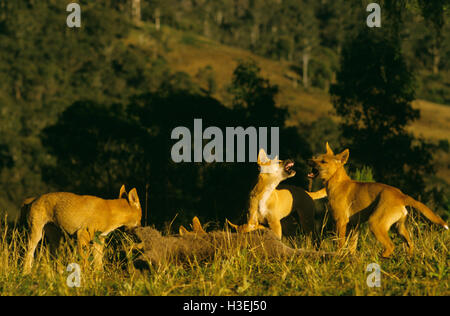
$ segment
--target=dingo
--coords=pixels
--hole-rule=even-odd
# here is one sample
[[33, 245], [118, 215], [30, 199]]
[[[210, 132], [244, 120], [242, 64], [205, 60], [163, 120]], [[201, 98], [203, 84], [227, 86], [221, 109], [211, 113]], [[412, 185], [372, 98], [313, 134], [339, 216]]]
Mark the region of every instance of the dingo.
[[43, 227], [48, 223], [52, 223], [65, 231], [70, 235], [77, 233], [77, 238], [78, 248], [81, 256], [85, 258], [84, 247], [88, 248], [89, 243], [96, 237], [96, 232], [100, 233], [99, 237], [101, 242], [94, 242], [94, 262], [97, 268], [102, 268], [103, 246], [103, 240], [106, 235], [119, 227], [124, 226], [130, 229], [140, 226], [142, 212], [141, 207], [136, 189], [132, 189], [128, 195], [128, 199], [120, 198], [126, 193], [124, 185], [121, 187], [119, 199], [111, 200], [106, 200], [92, 196], [81, 196], [64, 192], [44, 194], [32, 202], [28, 217], [30, 232], [27, 251], [24, 263], [24, 273], [27, 274], [31, 271], [35, 249], [42, 236]]
[[258, 164], [260, 168], [260, 174], [256, 185], [250, 195], [249, 217], [248, 223], [241, 226], [235, 225], [229, 222], [229, 224], [240, 232], [248, 232], [262, 228], [264, 227], [259, 224], [267, 222], [272, 231], [281, 239], [282, 235], [281, 219], [287, 217], [294, 208], [299, 216], [301, 227], [306, 233], [314, 233], [314, 218], [315, 208], [313, 200], [309, 197], [305, 190], [292, 186], [281, 186], [277, 188], [281, 181], [295, 176], [296, 172], [292, 168], [295, 163], [291, 160], [282, 161], [277, 158], [270, 160], [263, 149], [261, 149], [258, 156]]
[[404, 194], [399, 189], [380, 183], [364, 183], [351, 180], [345, 171], [344, 166], [350, 157], [348, 148], [340, 154], [335, 155], [327, 142], [326, 146], [327, 150], [326, 154], [320, 155], [310, 160], [313, 171], [309, 176], [314, 178], [320, 176], [325, 186], [321, 191], [309, 194], [314, 199], [328, 197], [333, 218], [336, 222], [337, 233], [340, 248], [345, 244], [346, 227], [351, 216], [361, 212], [368, 212], [370, 229], [378, 240], [384, 247], [383, 257], [389, 257], [393, 252], [395, 247], [388, 235], [389, 228], [396, 223], [400, 235], [404, 237], [408, 245], [409, 253], [412, 253], [413, 245], [405, 225], [407, 214], [406, 206], [411, 206], [419, 211], [432, 222], [440, 225], [448, 230], [448, 225], [442, 219], [423, 204]]

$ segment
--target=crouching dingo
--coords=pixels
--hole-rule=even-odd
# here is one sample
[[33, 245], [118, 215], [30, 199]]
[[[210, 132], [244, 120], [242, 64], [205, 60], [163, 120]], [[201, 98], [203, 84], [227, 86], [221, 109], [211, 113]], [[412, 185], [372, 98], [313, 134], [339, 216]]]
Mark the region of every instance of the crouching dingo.
[[82, 196], [70, 193], [61, 192], [45, 194], [34, 200], [31, 205], [28, 216], [28, 222], [30, 229], [27, 252], [25, 257], [24, 266], [24, 274], [30, 273], [33, 261], [35, 249], [38, 243], [41, 239], [44, 226], [48, 223], [52, 223], [71, 235], [77, 233], [77, 238], [78, 249], [82, 258], [87, 258], [84, 250], [97, 235], [101, 242], [93, 242], [94, 258], [94, 263], [97, 269], [102, 267], [103, 247], [103, 239], [111, 232], [117, 228], [124, 226], [129, 229], [141, 226], [140, 224], [142, 213], [141, 207], [136, 189], [132, 189], [129, 193], [127, 198], [121, 198], [127, 194], [123, 185], [119, 194], [119, 199], [107, 200], [92, 196]]
[[389, 257], [393, 252], [395, 247], [387, 233], [393, 224], [397, 223], [398, 232], [406, 240], [410, 253], [412, 253], [413, 245], [405, 225], [407, 214], [406, 206], [411, 206], [419, 211], [432, 222], [442, 226], [448, 230], [448, 224], [422, 203], [403, 193], [399, 189], [380, 183], [368, 183], [353, 181], [347, 174], [344, 167], [349, 157], [348, 149], [336, 156], [327, 142], [326, 146], [327, 150], [326, 154], [320, 155], [310, 160], [313, 171], [309, 176], [312, 178], [320, 176], [325, 186], [322, 190], [314, 193], [309, 193], [313, 200], [328, 197], [332, 215], [336, 223], [337, 232], [340, 247], [344, 246], [347, 225], [351, 216], [364, 211], [369, 215], [369, 227], [377, 239], [384, 247], [383, 257]]

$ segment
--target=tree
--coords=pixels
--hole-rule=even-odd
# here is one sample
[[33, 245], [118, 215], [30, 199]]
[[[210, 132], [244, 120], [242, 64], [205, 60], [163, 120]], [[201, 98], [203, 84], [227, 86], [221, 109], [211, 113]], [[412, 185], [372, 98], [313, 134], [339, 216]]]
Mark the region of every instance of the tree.
[[298, 60], [302, 67], [302, 77], [303, 85], [306, 89], [310, 86], [309, 73], [309, 64], [311, 59], [313, 58], [314, 50], [319, 45], [319, 23], [316, 17], [316, 1], [304, 0], [300, 1], [296, 0], [285, 0], [281, 7], [282, 14], [280, 16], [280, 31], [293, 39], [293, 41], [289, 55], [289, 60]]
[[[310, 158], [312, 154], [309, 146], [303, 137], [302, 137], [295, 128], [290, 127], [286, 127], [287, 109], [276, 104], [275, 99], [278, 92], [278, 87], [260, 75], [261, 70], [257, 63], [251, 60], [241, 61], [233, 72], [232, 83], [229, 88], [229, 92], [233, 95], [233, 108], [240, 114], [239, 116], [243, 118], [245, 126], [257, 126], [279, 127], [280, 155], [281, 159], [291, 158], [296, 160], [296, 168], [299, 174], [306, 174], [306, 160]], [[289, 182], [299, 185], [306, 186], [306, 180], [302, 177], [296, 177]]]
[[[48, 163], [44, 166], [43, 175], [45, 181], [53, 186], [67, 191], [82, 194], [91, 194], [101, 196], [112, 196], [120, 187], [121, 183], [127, 183], [130, 179], [134, 179], [133, 175], [143, 170], [140, 158], [142, 154], [138, 141], [142, 136], [141, 132], [127, 120], [126, 112], [119, 106], [111, 106], [101, 105], [91, 101], [77, 101], [64, 111], [55, 124], [44, 129], [41, 135], [42, 143], [55, 160]], [[142, 184], [134, 182], [135, 185]]]
[[[0, 174], [0, 186], [4, 195], [14, 207], [8, 207], [9, 212], [14, 213], [25, 197], [36, 196], [52, 189], [41, 178], [41, 166], [49, 160], [49, 155], [44, 150], [39, 137], [42, 130], [56, 121], [59, 114], [81, 97], [105, 103], [119, 102], [141, 86], [132, 85], [147, 75], [141, 64], [147, 63], [142, 59], [138, 68], [134, 62], [145, 54], [138, 54], [136, 48], [125, 48], [122, 40], [130, 28], [127, 16], [116, 9], [124, 1], [81, 2], [83, 19], [88, 22], [78, 29], [66, 28], [66, 3], [51, 0], [35, 1], [0, 1], [0, 127], [1, 135], [0, 144], [7, 144], [7, 150], [0, 149], [1, 155], [8, 155], [12, 158]], [[2, 200], [0, 207], [5, 208]], [[121, 64], [122, 58], [127, 60]]]
[[315, 16], [315, 11], [314, 2], [308, 1], [304, 1], [303, 6], [301, 12], [301, 19], [298, 23], [302, 26], [298, 35], [299, 37], [299, 41], [298, 46], [302, 52], [302, 69], [303, 77], [302, 75], [303, 85], [305, 88], [309, 88], [310, 84], [309, 77], [309, 63], [312, 57], [313, 49], [317, 47], [319, 43], [319, 39], [318, 24], [317, 20]]
[[141, 0], [130, 0], [131, 2], [131, 10], [132, 20], [136, 23], [140, 22], [141, 20]]
[[374, 179], [405, 189], [409, 194], [419, 194], [423, 196], [425, 189], [424, 176], [433, 171], [431, 151], [433, 146], [421, 140], [417, 140], [405, 130], [406, 126], [413, 121], [419, 118], [420, 112], [412, 108], [411, 103], [414, 99], [414, 77], [405, 64], [398, 41], [391, 37], [386, 37], [382, 31], [376, 30], [369, 32], [362, 30], [356, 37], [348, 42], [342, 51], [341, 68], [337, 75], [337, 84], [333, 85], [331, 89], [333, 105], [337, 113], [342, 119], [341, 126], [345, 143], [351, 150], [352, 161], [361, 167], [366, 165], [374, 168]]
[[433, 41], [431, 49], [430, 49], [433, 61], [432, 62], [432, 71], [435, 75], [439, 73], [439, 67], [441, 59], [441, 51], [443, 39], [443, 30], [445, 23], [445, 17], [444, 19], [445, 10], [450, 10], [447, 6], [450, 6], [450, 0], [436, 0], [432, 1], [422, 0], [418, 0], [422, 15], [428, 24], [432, 27], [433, 31]]
[[4, 144], [0, 144], [0, 171], [4, 168], [8, 167], [12, 167], [13, 163], [13, 162], [10, 151], [9, 150], [8, 145]]
[[240, 61], [233, 73], [232, 83], [229, 88], [229, 92], [234, 96], [233, 104], [234, 108], [243, 112], [247, 122], [251, 125], [257, 122], [263, 126], [284, 126], [287, 113], [286, 109], [277, 108], [275, 104], [275, 96], [278, 92], [278, 87], [275, 85], [271, 85], [269, 81], [259, 75], [261, 70], [257, 63], [252, 60]]

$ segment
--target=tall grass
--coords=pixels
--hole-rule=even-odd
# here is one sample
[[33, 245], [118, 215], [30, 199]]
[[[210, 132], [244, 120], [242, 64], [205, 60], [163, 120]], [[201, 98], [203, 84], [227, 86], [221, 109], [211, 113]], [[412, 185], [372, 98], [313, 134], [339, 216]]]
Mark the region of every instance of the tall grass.
[[[22, 275], [22, 260], [26, 243], [26, 234], [22, 233], [3, 222], [0, 229], [0, 295], [188, 295], [449, 295], [449, 280], [448, 257], [449, 234], [433, 226], [411, 219], [409, 224], [416, 247], [413, 256], [407, 255], [401, 239], [392, 235], [397, 246], [394, 256], [390, 259], [381, 259], [380, 254], [382, 249], [370, 232], [363, 226], [360, 232], [358, 247], [354, 255], [344, 249], [339, 256], [329, 259], [308, 258], [300, 257], [281, 260], [255, 256], [250, 249], [235, 249], [226, 253], [218, 249], [215, 261], [206, 262], [191, 262], [183, 264], [174, 264], [158, 267], [151, 267], [147, 270], [139, 270], [133, 266], [132, 239], [120, 232], [108, 241], [105, 253], [105, 265], [103, 271], [94, 271], [89, 263], [83, 266], [76, 251], [75, 241], [69, 238], [62, 243], [55, 256], [51, 255], [46, 246], [42, 244], [36, 250], [35, 261], [31, 275]], [[381, 268], [381, 287], [369, 288], [366, 281], [370, 273], [365, 271], [369, 263], [378, 263]], [[69, 263], [79, 263], [81, 267], [81, 286], [70, 288], [66, 282], [71, 272], [66, 272]], [[301, 236], [285, 241], [299, 248], [313, 248], [311, 240]], [[320, 249], [330, 251], [337, 249], [331, 233], [325, 233]]]
[[353, 173], [352, 179], [356, 181], [367, 182], [375, 182], [374, 178], [373, 177], [373, 171], [370, 167], [364, 166], [360, 169], [357, 169], [354, 174]]

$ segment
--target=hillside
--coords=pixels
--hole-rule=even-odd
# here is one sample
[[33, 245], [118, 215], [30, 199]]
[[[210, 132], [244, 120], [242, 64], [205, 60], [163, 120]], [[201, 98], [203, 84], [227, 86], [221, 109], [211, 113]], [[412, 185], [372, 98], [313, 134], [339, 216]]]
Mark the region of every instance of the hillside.
[[[197, 78], [198, 71], [208, 66], [212, 68], [217, 88], [214, 96], [226, 104], [228, 103], [226, 91], [227, 86], [231, 81], [232, 73], [239, 60], [250, 58], [258, 62], [263, 76], [269, 79], [271, 83], [279, 86], [280, 92], [277, 100], [277, 104], [288, 106], [290, 113], [289, 124], [294, 126], [300, 122], [311, 122], [322, 116], [331, 116], [338, 120], [333, 114], [333, 110], [329, 95], [321, 91], [313, 90], [305, 91], [300, 84], [296, 84], [295, 79], [300, 80], [299, 76], [291, 69], [292, 65], [286, 62], [272, 60], [255, 55], [248, 51], [233, 47], [223, 45], [201, 36], [178, 31], [165, 27], [160, 35], [161, 41], [169, 52], [165, 57], [173, 69], [187, 73], [201, 85], [206, 84]], [[450, 140], [450, 107], [422, 100], [416, 100], [412, 105], [421, 111], [421, 118], [412, 124], [409, 128], [416, 136], [435, 141], [442, 139]], [[450, 184], [450, 154], [442, 154], [436, 158], [438, 167], [438, 175]], [[140, 31], [135, 31], [132, 36], [131, 41], [136, 41], [154, 51], [161, 49], [160, 45], [144, 36]], [[151, 26], [145, 25], [146, 32], [154, 32]]]

